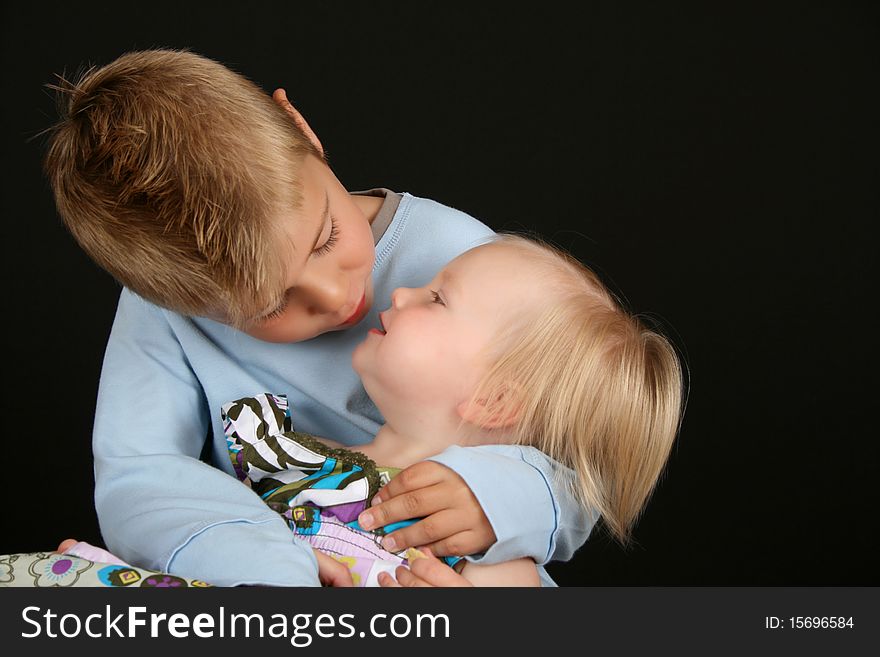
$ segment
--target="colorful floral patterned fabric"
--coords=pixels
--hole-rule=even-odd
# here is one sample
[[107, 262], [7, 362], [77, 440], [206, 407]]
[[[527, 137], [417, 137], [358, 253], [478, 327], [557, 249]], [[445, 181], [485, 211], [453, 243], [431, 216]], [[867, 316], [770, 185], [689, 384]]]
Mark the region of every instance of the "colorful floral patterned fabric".
[[212, 586], [199, 580], [188, 579], [135, 567], [120, 563], [103, 563], [68, 554], [52, 552], [35, 552], [0, 556], [0, 587], [115, 587], [202, 588]]
[[[375, 495], [400, 470], [378, 466], [363, 454], [346, 449], [331, 448], [310, 435], [294, 431], [287, 399], [282, 395], [263, 394], [225, 404], [221, 410], [229, 455], [238, 478], [253, 489], [273, 509], [285, 518], [296, 536], [348, 566], [356, 586], [378, 586], [377, 575], [384, 571], [393, 573], [397, 566], [408, 564], [407, 552], [388, 552], [380, 543], [381, 536], [416, 521], [410, 520], [368, 532], [358, 525], [357, 517]], [[41, 552], [0, 556], [0, 587], [133, 586], [166, 588], [207, 587], [212, 585], [200, 581], [130, 566], [108, 554], [102, 561], [99, 550], [95, 552], [69, 553]], [[450, 566], [461, 561], [461, 557], [445, 557]]]
[[[311, 436], [293, 430], [289, 406], [285, 396], [267, 393], [223, 404], [222, 416], [229, 454], [237, 476], [257, 493], [272, 508], [284, 517], [297, 537], [307, 541], [314, 547], [338, 559], [350, 568], [356, 586], [378, 586], [376, 579], [381, 571], [393, 572], [397, 566], [407, 564], [406, 552], [393, 553], [384, 549], [379, 541], [385, 534], [416, 521], [410, 520], [367, 532], [357, 524], [357, 515], [366, 508], [381, 486], [387, 483], [399, 470], [379, 467], [365, 455], [346, 449], [331, 448]], [[460, 561], [460, 557], [449, 557], [445, 559], [450, 566]]]

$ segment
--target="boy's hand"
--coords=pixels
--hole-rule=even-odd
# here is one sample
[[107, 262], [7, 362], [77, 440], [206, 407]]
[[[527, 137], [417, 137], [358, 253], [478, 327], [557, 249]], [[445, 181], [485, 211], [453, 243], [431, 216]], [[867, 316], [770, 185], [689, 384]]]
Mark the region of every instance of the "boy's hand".
[[378, 581], [381, 587], [470, 587], [474, 585], [449, 566], [439, 560], [426, 548], [420, 548], [424, 556], [410, 560], [410, 567], [400, 566], [395, 571], [396, 580], [385, 572], [379, 574]]
[[432, 461], [423, 461], [406, 468], [381, 489], [373, 501], [371, 507], [360, 514], [358, 521], [363, 528], [368, 530], [405, 520], [422, 517], [419, 522], [391, 533], [383, 538], [382, 545], [389, 551], [397, 551], [420, 545], [426, 545], [436, 554], [462, 556], [486, 551], [496, 540], [495, 533], [476, 498], [462, 478], [448, 467]]
[[319, 579], [322, 585], [336, 587], [353, 587], [353, 582], [350, 570], [344, 564], [325, 554], [313, 548], [313, 551], [318, 561], [319, 575]]

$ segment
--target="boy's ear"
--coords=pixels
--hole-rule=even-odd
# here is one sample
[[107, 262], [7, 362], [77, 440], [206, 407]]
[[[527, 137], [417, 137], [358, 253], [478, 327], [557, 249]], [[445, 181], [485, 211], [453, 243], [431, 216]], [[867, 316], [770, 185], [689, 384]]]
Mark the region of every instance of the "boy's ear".
[[273, 100], [289, 115], [300, 129], [308, 138], [321, 154], [323, 158], [325, 153], [322, 144], [303, 116], [292, 106], [287, 97], [284, 89], [279, 88], [275, 90], [272, 96]]
[[481, 398], [469, 400], [460, 403], [456, 409], [460, 418], [465, 422], [484, 429], [500, 429], [512, 426], [518, 421], [521, 411], [521, 401], [515, 386], [507, 385], [502, 388], [493, 392], [488, 398]]

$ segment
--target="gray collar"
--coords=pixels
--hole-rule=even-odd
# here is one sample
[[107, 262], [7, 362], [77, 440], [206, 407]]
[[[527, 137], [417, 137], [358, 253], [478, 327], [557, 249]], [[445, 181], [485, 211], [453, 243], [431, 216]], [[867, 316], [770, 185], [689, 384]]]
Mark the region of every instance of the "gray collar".
[[402, 195], [385, 188], [375, 188], [367, 190], [350, 192], [355, 195], [383, 197], [384, 201], [379, 211], [371, 224], [371, 228], [374, 240], [374, 244], [378, 244], [393, 219], [402, 199]]

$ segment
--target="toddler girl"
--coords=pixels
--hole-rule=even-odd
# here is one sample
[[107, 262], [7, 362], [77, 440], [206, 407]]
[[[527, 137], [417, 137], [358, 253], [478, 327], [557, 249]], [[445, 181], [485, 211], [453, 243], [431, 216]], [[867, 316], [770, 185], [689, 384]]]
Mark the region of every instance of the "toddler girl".
[[372, 442], [352, 449], [293, 431], [285, 398], [268, 394], [224, 405], [224, 425], [235, 470], [267, 503], [284, 515], [298, 536], [349, 565], [357, 584], [409, 585], [531, 585], [539, 583], [535, 563], [526, 558], [486, 567], [450, 557], [445, 565], [428, 553], [397, 553], [383, 536], [397, 527], [384, 527], [369, 507], [398, 470], [456, 447], [508, 444], [525, 459], [531, 446], [570, 469], [564, 476], [582, 505], [602, 517], [607, 528], [623, 544], [658, 479], [679, 426], [682, 403], [682, 376], [678, 358], [667, 340], [624, 310], [593, 272], [562, 251], [518, 236], [502, 235], [455, 258], [424, 288], [394, 290], [391, 308], [380, 315], [383, 330], [373, 329], [353, 353], [352, 365], [386, 421]]

